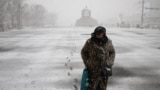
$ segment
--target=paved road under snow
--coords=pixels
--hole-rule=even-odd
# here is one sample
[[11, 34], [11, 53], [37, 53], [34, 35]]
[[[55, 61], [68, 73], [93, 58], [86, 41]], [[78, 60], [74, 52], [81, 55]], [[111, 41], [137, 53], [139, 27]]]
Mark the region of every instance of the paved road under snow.
[[[80, 51], [82, 47], [86, 40], [90, 37], [89, 33], [93, 32], [93, 28], [51, 28], [47, 29], [26, 29], [18, 31], [0, 32], [0, 90], [74, 90], [79, 89], [80, 82], [82, 71], [84, 67], [80, 55]], [[108, 90], [160, 90], [160, 30], [152, 30], [130, 29], [125, 29], [111, 28], [107, 30], [108, 36], [112, 39], [117, 53], [115, 63], [113, 70], [113, 76], [109, 80]]]

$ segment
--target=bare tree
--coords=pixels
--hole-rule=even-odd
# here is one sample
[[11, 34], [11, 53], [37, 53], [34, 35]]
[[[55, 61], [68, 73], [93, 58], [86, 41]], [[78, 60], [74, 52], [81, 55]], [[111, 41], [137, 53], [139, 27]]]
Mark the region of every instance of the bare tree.
[[23, 8], [23, 12], [22, 16], [23, 20], [21, 21], [23, 21], [23, 25], [26, 26], [43, 27], [45, 25], [45, 21], [47, 12], [45, 8], [41, 5], [31, 5], [25, 4]]
[[22, 27], [21, 23], [22, 19], [21, 21], [22, 7], [22, 5], [24, 0], [11, 0], [10, 5], [11, 10], [10, 8], [11, 11], [10, 11], [12, 18], [11, 16], [12, 22], [12, 28], [14, 28], [21, 29]]
[[44, 26], [45, 18], [46, 12], [47, 12], [43, 6], [41, 5], [36, 5], [34, 6], [31, 7], [32, 16], [32, 20], [34, 21], [32, 21], [34, 26]]
[[24, 26], [40, 27], [43, 27], [47, 25], [48, 27], [48, 25], [50, 26], [54, 26], [56, 22], [57, 18], [57, 17], [55, 13], [48, 13], [46, 9], [41, 5], [36, 4], [38, 5], [30, 5], [32, 6], [25, 4], [27, 5], [24, 5], [23, 13], [22, 18], [23, 16], [23, 22]]
[[21, 27], [21, 19], [22, 9], [22, 5], [24, 0], [0, 0], [0, 31], [9, 30], [7, 29], [15, 28], [20, 29]]
[[4, 22], [5, 18], [5, 15], [7, 7], [7, 2], [10, 0], [0, 0], [0, 31], [4, 31], [5, 27], [4, 23], [5, 25], [5, 20]]
[[54, 26], [56, 23], [57, 19], [57, 15], [54, 13], [47, 13], [46, 16], [45, 25], [50, 26]]
[[47, 24], [54, 25], [57, 18], [55, 14], [51, 13], [48, 13], [46, 9], [41, 5], [35, 4], [37, 5], [30, 5], [24, 2], [26, 1], [22, 0], [0, 0], [0, 31], [3, 31], [13, 29], [13, 28], [20, 29], [24, 26], [35, 27], [42, 27], [46, 25]]

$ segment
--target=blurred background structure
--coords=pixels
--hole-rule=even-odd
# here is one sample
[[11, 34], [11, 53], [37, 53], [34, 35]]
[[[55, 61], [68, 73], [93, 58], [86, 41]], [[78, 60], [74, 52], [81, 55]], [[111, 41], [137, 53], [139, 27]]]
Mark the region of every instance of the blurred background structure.
[[147, 28], [150, 27], [156, 28], [160, 27], [160, 0], [148, 0], [144, 1], [144, 5], [145, 5], [145, 3], [149, 3], [149, 6], [145, 6], [144, 7], [144, 11], [145, 9], [144, 14], [144, 24]]
[[99, 25], [98, 24], [97, 20], [93, 19], [91, 16], [91, 10], [89, 10], [86, 6], [86, 8], [82, 10], [82, 14], [81, 18], [76, 21], [76, 26], [90, 26], [91, 27]]
[[120, 26], [123, 27], [131, 27], [129, 26], [134, 27], [132, 26], [139, 28], [139, 27], [146, 28], [160, 28], [160, 1], [158, 0], [143, 0], [139, 1], [136, 5], [137, 9], [137, 12], [131, 16], [128, 16], [124, 17], [124, 15], [120, 14], [121, 21]]
[[[30, 28], [48, 27], [63, 26], [94, 26], [101, 25], [109, 27], [113, 27], [128, 28], [132, 27], [141, 28], [152, 28], [159, 29], [160, 27], [160, 1], [158, 0], [122, 0], [121, 1], [117, 0], [93, 0], [95, 1], [87, 0], [81, 0], [83, 1], [75, 0], [60, 1], [42, 0], [0, 0], [0, 31], [6, 31], [15, 29]], [[84, 8], [86, 6], [89, 8]]]

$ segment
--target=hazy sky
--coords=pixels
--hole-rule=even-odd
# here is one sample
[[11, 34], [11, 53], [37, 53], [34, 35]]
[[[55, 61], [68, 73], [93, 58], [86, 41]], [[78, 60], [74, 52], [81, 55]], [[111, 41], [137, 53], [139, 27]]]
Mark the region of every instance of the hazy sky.
[[131, 15], [136, 12], [137, 6], [138, 6], [138, 2], [142, 0], [26, 0], [33, 4], [41, 4], [46, 7], [46, 8], [49, 12], [53, 12], [57, 14], [58, 16], [58, 21], [57, 21], [59, 25], [70, 25], [75, 23], [76, 19], [80, 18], [81, 14], [81, 10], [87, 6], [92, 12], [92, 17], [98, 20], [99, 23], [101, 23], [105, 22], [111, 18], [115, 18], [116, 19], [118, 18], [120, 13], [123, 13], [125, 16], [130, 15]]

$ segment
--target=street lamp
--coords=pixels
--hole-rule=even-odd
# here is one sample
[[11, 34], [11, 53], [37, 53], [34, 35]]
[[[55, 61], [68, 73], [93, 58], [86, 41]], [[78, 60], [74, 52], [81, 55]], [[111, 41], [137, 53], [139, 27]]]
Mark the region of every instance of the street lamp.
[[143, 27], [144, 19], [144, 5], [145, 1], [143, 0], [142, 1], [142, 8], [141, 21], [141, 27]]

